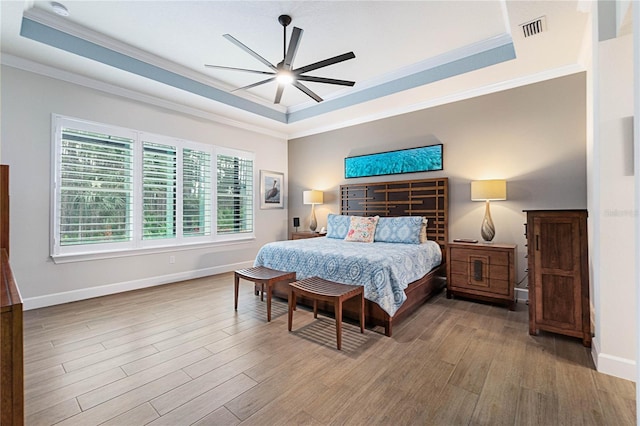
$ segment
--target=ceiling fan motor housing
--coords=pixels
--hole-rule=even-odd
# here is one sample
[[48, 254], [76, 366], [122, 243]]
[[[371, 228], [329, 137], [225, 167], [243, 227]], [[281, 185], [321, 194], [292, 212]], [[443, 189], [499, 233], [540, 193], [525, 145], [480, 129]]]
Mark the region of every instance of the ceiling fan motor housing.
[[285, 27], [289, 25], [291, 23], [292, 19], [289, 15], [280, 15], [278, 18], [279, 23], [283, 26]]

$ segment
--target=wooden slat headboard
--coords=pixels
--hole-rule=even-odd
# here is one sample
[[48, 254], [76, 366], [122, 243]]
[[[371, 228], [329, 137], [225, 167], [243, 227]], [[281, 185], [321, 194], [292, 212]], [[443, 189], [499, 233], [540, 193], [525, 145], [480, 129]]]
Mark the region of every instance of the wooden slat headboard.
[[428, 239], [438, 242], [444, 251], [448, 238], [448, 178], [434, 178], [430, 179], [385, 182], [358, 183], [341, 185], [340, 189], [341, 197], [341, 214], [346, 215], [371, 216], [378, 215], [383, 217], [406, 216], [423, 216], [428, 219], [427, 230]]

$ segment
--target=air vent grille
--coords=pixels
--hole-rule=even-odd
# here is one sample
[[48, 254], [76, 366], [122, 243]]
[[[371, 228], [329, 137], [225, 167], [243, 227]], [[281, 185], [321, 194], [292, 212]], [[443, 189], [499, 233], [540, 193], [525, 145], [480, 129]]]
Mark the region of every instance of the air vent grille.
[[546, 30], [546, 20], [545, 15], [541, 17], [528, 22], [518, 25], [522, 28], [523, 36], [526, 38], [540, 33]]

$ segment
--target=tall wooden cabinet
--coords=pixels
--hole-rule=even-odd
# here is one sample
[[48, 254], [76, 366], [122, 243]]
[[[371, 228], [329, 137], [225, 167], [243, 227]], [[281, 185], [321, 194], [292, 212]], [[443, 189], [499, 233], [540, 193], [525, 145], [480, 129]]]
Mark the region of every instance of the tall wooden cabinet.
[[0, 425], [24, 425], [23, 366], [23, 327], [22, 300], [9, 263], [9, 170], [7, 165], [0, 165], [0, 324]]
[[528, 247], [529, 301], [529, 333], [535, 335], [541, 330], [582, 338], [584, 346], [591, 347], [591, 336], [588, 267], [587, 224], [587, 210], [525, 210], [527, 217], [526, 231]]

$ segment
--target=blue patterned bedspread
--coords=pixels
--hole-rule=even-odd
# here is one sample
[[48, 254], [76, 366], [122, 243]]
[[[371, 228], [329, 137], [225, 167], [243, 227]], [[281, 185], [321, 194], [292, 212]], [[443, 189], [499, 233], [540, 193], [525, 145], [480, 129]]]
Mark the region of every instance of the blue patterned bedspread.
[[365, 298], [376, 303], [392, 317], [406, 299], [404, 291], [410, 283], [419, 279], [441, 263], [442, 255], [439, 245], [432, 241], [422, 244], [385, 243], [381, 242], [369, 243], [347, 242], [340, 239], [319, 237], [307, 239], [283, 241], [268, 243], [261, 248], [254, 263], [255, 266], [262, 266], [283, 271], [296, 271], [298, 280], [314, 276], [340, 283], [356, 285], [363, 285]]

